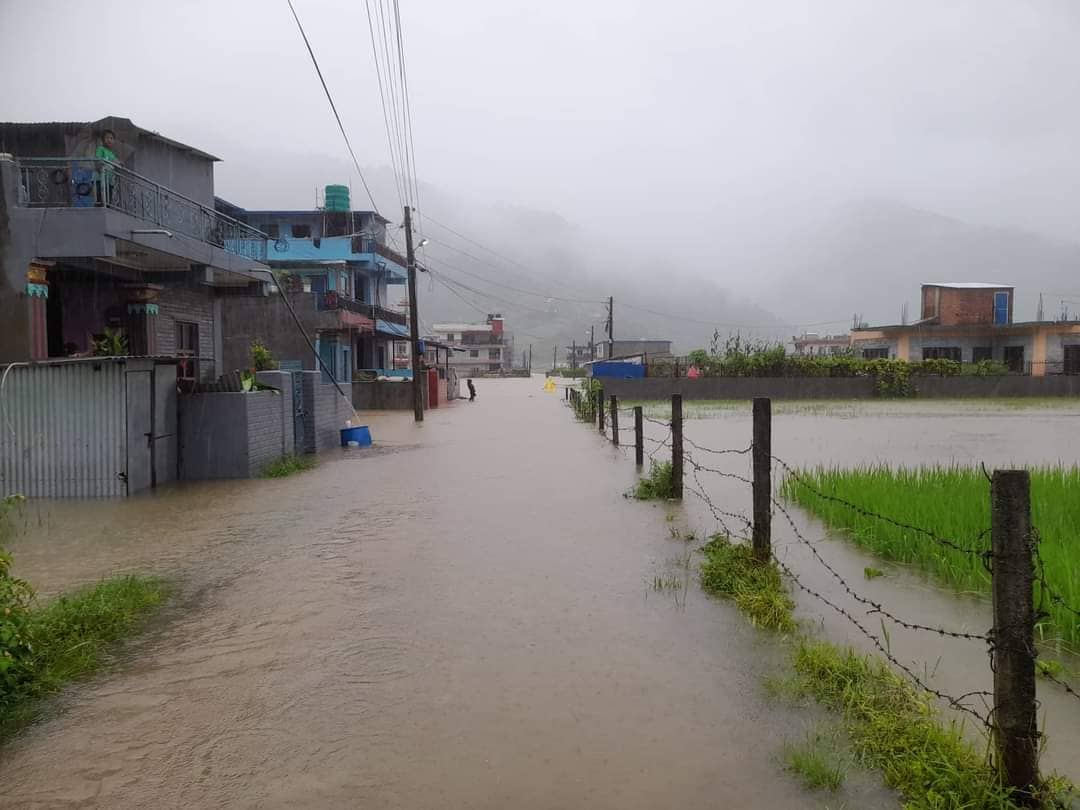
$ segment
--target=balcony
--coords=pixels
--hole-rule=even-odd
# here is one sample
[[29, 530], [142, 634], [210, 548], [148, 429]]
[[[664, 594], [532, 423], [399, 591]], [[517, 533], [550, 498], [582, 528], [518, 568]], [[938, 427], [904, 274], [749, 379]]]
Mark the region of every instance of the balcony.
[[184, 235], [238, 256], [262, 263], [267, 259], [267, 236], [261, 232], [123, 167], [107, 161], [77, 158], [20, 158], [19, 163], [19, 203], [30, 208], [105, 208], [121, 212], [166, 230]]
[[350, 298], [334, 291], [312, 293], [315, 297], [316, 311], [327, 311], [342, 310], [362, 315], [374, 321], [382, 320], [394, 324], [405, 325], [407, 320], [404, 314], [381, 306], [360, 301]]

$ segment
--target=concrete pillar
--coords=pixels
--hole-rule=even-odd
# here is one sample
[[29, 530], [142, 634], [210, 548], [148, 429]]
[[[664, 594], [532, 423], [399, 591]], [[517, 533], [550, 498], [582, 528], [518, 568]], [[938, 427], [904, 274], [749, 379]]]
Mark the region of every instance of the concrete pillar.
[[125, 327], [128, 343], [128, 353], [133, 356], [148, 356], [157, 354], [156, 329], [159, 307], [156, 300], [161, 290], [160, 286], [147, 284], [145, 285], [126, 285], [128, 297]]
[[1045, 328], [1037, 328], [1033, 337], [1033, 347], [1032, 354], [1031, 375], [1040, 377], [1046, 375], [1047, 341], [1047, 332]]
[[48, 358], [47, 302], [49, 295], [49, 285], [47, 279], [47, 266], [32, 262], [26, 274], [25, 292], [27, 304], [27, 321], [29, 329], [29, 360], [44, 360]]

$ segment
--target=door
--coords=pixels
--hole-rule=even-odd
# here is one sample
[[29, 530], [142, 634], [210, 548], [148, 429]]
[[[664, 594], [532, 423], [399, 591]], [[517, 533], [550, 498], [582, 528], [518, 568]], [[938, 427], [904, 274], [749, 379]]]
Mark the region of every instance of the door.
[[1064, 356], [1063, 373], [1073, 375], [1080, 374], [1080, 345], [1066, 345], [1064, 348]]
[[1011, 373], [1024, 373], [1024, 346], [1006, 346], [1004, 349], [1004, 361]]
[[154, 400], [152, 406], [153, 434], [151, 452], [153, 467], [152, 486], [159, 486], [176, 480], [178, 470], [177, 447], [177, 366], [169, 364], [154, 365], [153, 376]]
[[153, 482], [153, 464], [152, 453], [153, 417], [152, 411], [153, 395], [153, 373], [149, 370], [144, 371], [129, 371], [125, 373], [126, 391], [127, 473], [127, 494], [131, 495], [151, 487]]
[[1009, 293], [1005, 291], [994, 292], [994, 314], [993, 323], [997, 325], [1009, 324]]
[[335, 364], [337, 349], [337, 345], [336, 338], [329, 337], [324, 334], [320, 339], [318, 345], [319, 356], [321, 360], [320, 367], [323, 382], [330, 382], [338, 376]]

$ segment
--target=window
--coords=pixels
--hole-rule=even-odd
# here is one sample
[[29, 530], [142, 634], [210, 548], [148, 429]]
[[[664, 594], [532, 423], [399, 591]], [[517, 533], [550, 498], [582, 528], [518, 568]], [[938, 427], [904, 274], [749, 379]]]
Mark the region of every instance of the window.
[[500, 369], [500, 365], [496, 363], [490, 363], [488, 369], [490, 371], [499, 371]]
[[940, 359], [945, 359], [952, 360], [957, 362], [961, 362], [961, 349], [958, 347], [923, 347], [923, 360]]
[[992, 360], [993, 353], [992, 348], [988, 346], [982, 347], [977, 346], [973, 348], [972, 361], [975, 363]]
[[999, 291], [994, 293], [994, 300], [993, 323], [996, 325], [1007, 324], [1010, 322], [1009, 315], [1009, 293], [1005, 291]]
[[265, 225], [264, 228], [265, 232], [270, 239], [278, 240], [280, 233], [279, 223], [271, 223]]
[[469, 354], [470, 358], [478, 358], [479, 356], [479, 350], [470, 350]]
[[862, 353], [863, 358], [868, 360], [875, 359], [888, 359], [889, 353], [888, 348], [865, 348]]
[[500, 349], [488, 349], [488, 359], [492, 360], [496, 360], [500, 359]]
[[454, 333], [447, 333], [446, 337], [446, 341], [449, 342], [454, 342], [455, 338], [455, 337]]
[[294, 224], [291, 229], [293, 238], [310, 238], [311, 234], [311, 225], [302, 225]]
[[175, 353], [180, 360], [177, 372], [178, 379], [185, 380], [198, 380], [198, 324], [192, 322], [176, 321], [175, 326], [176, 333], [175, 338]]

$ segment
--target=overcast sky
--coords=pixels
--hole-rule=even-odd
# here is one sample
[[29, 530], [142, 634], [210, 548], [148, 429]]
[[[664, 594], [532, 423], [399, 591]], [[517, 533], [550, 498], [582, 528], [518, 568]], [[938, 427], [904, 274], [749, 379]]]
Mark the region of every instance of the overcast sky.
[[[508, 0], [402, 0], [419, 176], [423, 182], [463, 196], [553, 210], [609, 239], [678, 238], [702, 256], [746, 232], [768, 232], [777, 219], [859, 197], [887, 197], [982, 222], [1017, 225], [1073, 240], [1080, 211], [1080, 7], [1072, 0], [666, 0], [547, 0], [543, 3]], [[309, 205], [314, 185], [341, 179], [303, 170], [345, 159], [344, 147], [284, 0], [163, 0], [74, 2], [0, 0], [0, 120], [89, 120], [113, 113], [220, 155], [218, 191], [246, 206]], [[389, 163], [364, 7], [360, 0], [295, 0], [362, 163], [374, 170]], [[280, 171], [273, 165], [280, 154], [301, 165]], [[378, 201], [383, 210], [397, 206], [391, 196]]]

